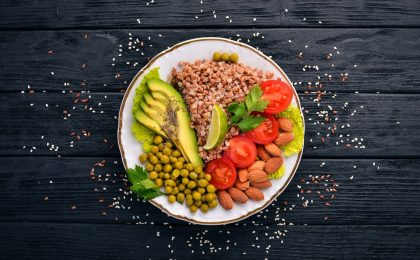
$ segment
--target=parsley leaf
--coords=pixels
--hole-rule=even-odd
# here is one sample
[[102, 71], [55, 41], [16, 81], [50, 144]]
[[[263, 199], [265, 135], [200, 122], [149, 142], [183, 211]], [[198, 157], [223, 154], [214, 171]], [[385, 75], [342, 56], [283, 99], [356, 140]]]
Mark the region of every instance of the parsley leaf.
[[243, 119], [237, 124], [241, 130], [245, 132], [248, 131], [249, 131], [259, 126], [265, 119], [265, 117], [261, 116], [255, 116], [251, 115], [249, 116], [248, 116]]
[[148, 176], [147, 171], [143, 168], [139, 166], [135, 165], [135, 169], [130, 169], [132, 168], [126, 170], [128, 178], [128, 180], [132, 185], [129, 189], [139, 197], [147, 200], [152, 199], [161, 195], [164, 194], [154, 182], [148, 178]]
[[228, 106], [227, 110], [233, 115], [230, 117], [231, 123], [235, 124], [244, 132], [249, 131], [255, 128], [261, 124], [266, 118], [262, 116], [251, 115], [252, 112], [263, 112], [267, 106], [269, 102], [266, 100], [261, 100], [262, 95], [263, 97], [263, 92], [259, 86], [260, 85], [255, 85], [250, 91], [248, 95], [245, 97], [245, 101], [241, 103], [233, 103]]

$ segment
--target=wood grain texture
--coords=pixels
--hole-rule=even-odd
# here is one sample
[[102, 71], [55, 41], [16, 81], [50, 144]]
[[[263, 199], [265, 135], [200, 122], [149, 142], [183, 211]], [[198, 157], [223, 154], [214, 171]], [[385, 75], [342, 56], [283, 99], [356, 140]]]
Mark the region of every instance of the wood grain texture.
[[316, 1], [268, 0], [258, 5], [252, 1], [229, 0], [203, 1], [177, 1], [128, 1], [105, 0], [93, 1], [82, 0], [66, 1], [35, 1], [23, 0], [17, 1], [7, 0], [0, 3], [0, 15], [2, 19], [0, 23], [0, 28], [7, 29], [71, 28], [139, 28], [162, 27], [228, 27], [237, 26], [241, 27], [264, 26], [288, 27], [297, 26], [303, 27], [332, 26], [420, 26], [420, 4], [416, 1], [376, 1], [372, 0], [364, 1]]
[[[295, 88], [301, 92], [306, 91], [308, 82], [322, 81], [326, 91], [351, 92], [357, 91], [364, 92], [419, 93], [420, 76], [417, 72], [420, 62], [420, 29], [265, 29], [221, 30], [196, 29], [198, 30], [149, 30], [85, 31], [5, 32], [0, 35], [0, 47], [3, 51], [0, 55], [0, 91], [16, 91], [27, 90], [28, 84], [36, 91], [59, 91], [71, 89], [81, 91], [110, 91], [117, 92], [126, 88], [134, 76], [149, 59], [166, 48], [181, 41], [197, 37], [212, 36], [231, 37], [250, 44], [271, 56], [285, 71], [293, 82], [302, 82]], [[347, 82], [341, 82], [341, 73], [349, 73]], [[128, 46], [129, 42], [137, 40], [144, 43], [142, 48], [139, 44]], [[319, 70], [307, 67], [304, 72], [305, 65], [318, 66]], [[334, 56], [327, 61], [324, 56], [330, 53]], [[296, 57], [302, 51], [303, 59]], [[331, 75], [331, 82], [325, 75]]]
[[[255, 223], [274, 226], [284, 222], [288, 223], [313, 225], [412, 224], [420, 224], [420, 181], [418, 177], [419, 162], [407, 160], [336, 160], [304, 159], [301, 164], [292, 182], [276, 202], [260, 213], [240, 222], [240, 225], [251, 225]], [[134, 196], [123, 194], [126, 189], [123, 181], [124, 171], [120, 160], [116, 158], [105, 159], [105, 167], [95, 167], [96, 180], [91, 180], [89, 173], [94, 164], [103, 160], [102, 158], [55, 158], [11, 157], [9, 158], [0, 158], [0, 221], [56, 222], [81, 223], [108, 223], [112, 224], [137, 223], [161, 225], [166, 222], [175, 225], [188, 225], [186, 223], [167, 216], [149, 203], [133, 200]], [[328, 180], [318, 184], [311, 181], [311, 176], [323, 176]], [[120, 209], [107, 207], [114, 202], [115, 197]], [[307, 200], [314, 201], [306, 207], [302, 204]], [[336, 188], [336, 192], [325, 190]]]
[[[76, 98], [74, 93], [50, 93], [21, 94], [5, 93], [0, 96], [0, 121], [5, 122], [0, 129], [1, 133], [0, 137], [1, 155], [52, 156], [62, 155], [73, 156], [119, 156], [117, 144], [117, 117], [122, 97], [122, 93], [99, 93], [83, 94]], [[301, 102], [305, 112], [306, 128], [304, 158], [335, 158], [352, 157], [361, 158], [365, 157], [374, 158], [399, 158], [410, 157], [417, 158], [420, 154], [420, 139], [417, 133], [420, 123], [412, 114], [417, 108], [420, 102], [420, 95], [396, 94], [357, 94], [343, 93], [336, 96], [329, 94], [324, 96], [319, 104], [313, 101], [315, 94], [301, 94]], [[319, 116], [319, 111], [329, 111], [330, 122]], [[334, 135], [327, 129], [335, 124], [337, 128]], [[90, 136], [85, 136], [82, 131], [91, 132]], [[366, 148], [360, 150], [360, 140]], [[56, 147], [50, 150], [52, 143]], [[333, 114], [330, 108], [338, 114]], [[73, 103], [77, 99], [79, 103]], [[79, 141], [77, 135], [81, 136]], [[68, 115], [62, 112], [67, 111]], [[57, 145], [59, 149], [55, 151]]]
[[[230, 226], [210, 227], [193, 226], [172, 228], [166, 227], [120, 225], [65, 224], [1, 223], [0, 227], [2, 231], [0, 237], [2, 244], [0, 252], [5, 259], [55, 259], [58, 255], [62, 259], [131, 259], [135, 258], [148, 259], [174, 258], [179, 259], [212, 259], [216, 258], [231, 259], [257, 259], [266, 257], [278, 259], [326, 259], [324, 257], [342, 259], [354, 259], [356, 254], [359, 258], [404, 259], [414, 259], [419, 255], [420, 241], [412, 238], [420, 236], [420, 226], [293, 226], [287, 227], [287, 234], [282, 244], [280, 240], [270, 240], [263, 234], [275, 231], [261, 227], [251, 227], [260, 238], [256, 241], [254, 236], [243, 236], [244, 231], [243, 227]], [[210, 253], [210, 248], [216, 249], [217, 253]], [[283, 231], [283, 226], [275, 228]], [[204, 238], [201, 242], [197, 241], [200, 237]], [[188, 244], [194, 245], [189, 248]], [[229, 246], [229, 250], [224, 249]]]

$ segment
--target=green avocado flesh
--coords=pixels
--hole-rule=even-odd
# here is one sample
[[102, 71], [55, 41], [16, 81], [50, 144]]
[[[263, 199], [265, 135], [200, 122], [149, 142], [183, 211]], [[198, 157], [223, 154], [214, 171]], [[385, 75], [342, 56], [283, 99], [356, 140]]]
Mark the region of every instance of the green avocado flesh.
[[190, 116], [185, 103], [180, 93], [168, 83], [159, 79], [149, 79], [146, 82], [150, 92], [146, 92], [143, 97], [143, 99], [140, 103], [141, 110], [135, 114], [135, 118], [141, 123], [155, 132], [170, 139], [180, 151], [186, 159], [195, 166], [202, 166], [203, 164], [202, 160], [198, 152], [198, 144], [195, 132], [190, 125]]

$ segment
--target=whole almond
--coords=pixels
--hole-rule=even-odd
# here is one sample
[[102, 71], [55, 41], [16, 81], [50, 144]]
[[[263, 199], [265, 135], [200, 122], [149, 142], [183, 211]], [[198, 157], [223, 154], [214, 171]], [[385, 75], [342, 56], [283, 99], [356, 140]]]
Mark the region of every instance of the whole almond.
[[286, 145], [291, 142], [294, 138], [294, 137], [293, 133], [283, 132], [281, 132], [277, 138], [276, 138], [274, 142], [277, 146], [281, 147]]
[[246, 194], [242, 191], [236, 188], [232, 187], [228, 189], [228, 192], [230, 196], [233, 200], [233, 201], [244, 204], [245, 203], [248, 201], [248, 198]]
[[264, 145], [265, 150], [272, 156], [279, 157], [282, 155], [282, 151], [281, 150], [276, 144], [272, 143]]
[[236, 188], [243, 191], [249, 188], [249, 181], [241, 182], [238, 180], [237, 179], [234, 185]]
[[260, 160], [256, 161], [252, 164], [252, 165], [248, 167], [248, 171], [259, 170], [263, 170], [264, 168], [265, 162]]
[[248, 180], [248, 170], [246, 169], [240, 169], [238, 173], [238, 178], [240, 182], [244, 182]]
[[257, 151], [258, 157], [264, 161], [266, 161], [271, 157], [265, 150], [262, 146], [257, 146]]
[[252, 182], [251, 180], [250, 185], [250, 186], [255, 187], [259, 189], [264, 189], [272, 186], [271, 182], [268, 180], [264, 182]]
[[229, 210], [233, 208], [233, 201], [231, 197], [227, 191], [225, 190], [219, 190], [218, 193], [218, 199], [220, 204], [224, 209]]
[[266, 172], [259, 170], [256, 170], [249, 172], [248, 175], [249, 180], [253, 182], [263, 182], [267, 180], [267, 176]]
[[283, 163], [283, 158], [281, 157], [272, 157], [267, 161], [265, 165], [264, 170], [269, 174], [273, 173], [279, 169]]
[[249, 187], [245, 192], [247, 196], [251, 199], [256, 201], [260, 201], [264, 199], [264, 194], [259, 189], [254, 187]]
[[279, 129], [282, 131], [287, 132], [292, 132], [293, 128], [293, 123], [290, 119], [283, 117], [281, 117], [277, 119], [279, 125]]

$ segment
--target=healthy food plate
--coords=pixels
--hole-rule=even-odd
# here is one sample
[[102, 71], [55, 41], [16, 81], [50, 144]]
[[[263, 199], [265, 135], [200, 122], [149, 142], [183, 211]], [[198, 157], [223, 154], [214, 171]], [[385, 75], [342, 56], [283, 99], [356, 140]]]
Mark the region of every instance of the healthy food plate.
[[283, 192], [295, 174], [301, 158], [304, 138], [304, 122], [298, 97], [293, 85], [280, 67], [272, 60], [251, 46], [224, 38], [206, 37], [193, 39], [177, 44], [155, 56], [133, 79], [124, 96], [119, 113], [118, 142], [131, 191], [140, 198], [147, 200], [170, 216], [197, 224], [214, 225], [232, 223], [246, 218], [264, 209]]

